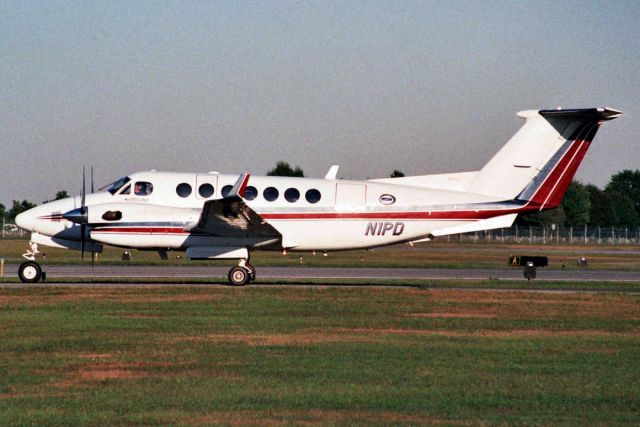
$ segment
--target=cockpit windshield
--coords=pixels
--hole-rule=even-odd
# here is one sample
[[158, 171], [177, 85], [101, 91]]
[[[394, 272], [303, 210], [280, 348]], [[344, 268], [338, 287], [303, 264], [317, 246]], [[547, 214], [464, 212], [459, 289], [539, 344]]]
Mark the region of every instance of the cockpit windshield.
[[107, 190], [113, 195], [117, 193], [117, 192], [131, 180], [129, 177], [123, 177], [111, 185], [109, 189]]

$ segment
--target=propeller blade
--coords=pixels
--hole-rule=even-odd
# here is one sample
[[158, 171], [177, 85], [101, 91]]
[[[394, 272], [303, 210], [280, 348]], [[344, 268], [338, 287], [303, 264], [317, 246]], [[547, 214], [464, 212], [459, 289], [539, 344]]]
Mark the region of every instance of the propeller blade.
[[85, 173], [85, 167], [83, 164], [83, 168], [82, 187], [81, 204], [81, 208], [84, 210], [86, 199], [86, 192]]
[[93, 195], [94, 191], [94, 177], [93, 166], [91, 166], [91, 192]]

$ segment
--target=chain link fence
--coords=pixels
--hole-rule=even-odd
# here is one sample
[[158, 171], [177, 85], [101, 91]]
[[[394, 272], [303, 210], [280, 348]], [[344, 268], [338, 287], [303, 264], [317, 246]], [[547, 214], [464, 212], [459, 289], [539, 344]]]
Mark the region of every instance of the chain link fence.
[[1, 222], [0, 234], [0, 238], [25, 238], [29, 237], [29, 233], [26, 232], [18, 227], [14, 224], [12, 224]]
[[539, 227], [533, 226], [514, 226], [510, 228], [491, 230], [480, 232], [452, 235], [447, 238], [448, 241], [457, 241], [471, 243], [483, 242], [519, 244], [565, 244], [572, 245], [587, 244], [592, 245], [596, 244], [609, 245], [640, 245], [640, 229], [636, 228], [605, 227], [593, 226], [572, 227], [554, 226]]

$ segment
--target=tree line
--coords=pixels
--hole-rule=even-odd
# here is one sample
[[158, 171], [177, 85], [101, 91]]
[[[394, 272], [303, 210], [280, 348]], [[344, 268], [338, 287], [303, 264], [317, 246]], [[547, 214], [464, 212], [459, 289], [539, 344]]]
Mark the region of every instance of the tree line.
[[[0, 222], [3, 218], [7, 222], [13, 222], [16, 216], [21, 213], [38, 205], [27, 200], [18, 201], [20, 200], [13, 200], [11, 208], [7, 210], [5, 206], [0, 202]], [[46, 203], [50, 201], [62, 199], [69, 197], [67, 191], [58, 191], [54, 199], [45, 201], [42, 203]]]
[[[515, 223], [522, 226], [547, 226], [553, 224], [568, 227], [594, 226], [609, 227], [624, 227], [635, 228], [640, 227], [640, 170], [624, 170], [613, 175], [603, 190], [592, 184], [583, 184], [578, 181], [572, 181], [559, 207], [548, 211], [519, 215]], [[16, 216], [20, 213], [37, 205], [27, 200], [13, 200], [12, 207], [8, 209], [0, 203], [0, 219], [4, 218], [6, 222], [13, 222]], [[274, 168], [266, 173], [270, 176], [285, 176], [304, 177], [304, 172], [299, 166], [291, 167], [287, 162], [279, 161]], [[53, 200], [57, 200], [68, 197], [68, 193], [64, 191], [58, 191]], [[394, 170], [390, 177], [401, 177], [405, 175], [398, 170]]]
[[516, 224], [526, 226], [545, 226], [553, 224], [568, 227], [596, 226], [607, 227], [622, 227], [635, 228], [640, 227], [640, 170], [624, 170], [613, 175], [603, 190], [592, 184], [583, 184], [578, 181], [572, 181], [559, 207], [553, 210], [517, 216]]

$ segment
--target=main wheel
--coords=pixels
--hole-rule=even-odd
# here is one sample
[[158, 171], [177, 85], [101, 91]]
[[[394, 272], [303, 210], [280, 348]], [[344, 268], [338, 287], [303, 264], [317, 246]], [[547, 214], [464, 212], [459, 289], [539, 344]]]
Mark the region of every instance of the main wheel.
[[231, 268], [228, 274], [228, 279], [230, 284], [234, 286], [244, 286], [249, 282], [250, 278], [250, 272], [246, 269], [237, 265], [236, 267]]
[[18, 271], [18, 275], [22, 283], [36, 283], [41, 279], [43, 274], [40, 266], [37, 262], [33, 261], [26, 261], [21, 264]]

